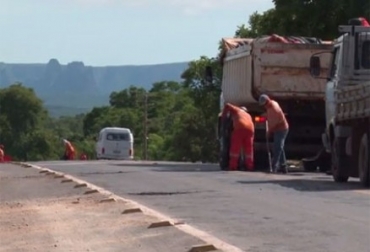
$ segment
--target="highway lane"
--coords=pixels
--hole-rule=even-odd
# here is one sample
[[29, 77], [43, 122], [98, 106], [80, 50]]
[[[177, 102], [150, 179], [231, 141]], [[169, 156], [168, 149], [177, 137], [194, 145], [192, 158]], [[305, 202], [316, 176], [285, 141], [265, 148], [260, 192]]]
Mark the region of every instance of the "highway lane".
[[315, 174], [293, 173], [289, 175], [275, 175], [259, 173], [233, 172], [220, 171], [215, 165], [189, 164], [164, 164], [133, 166], [132, 162], [96, 161], [94, 162], [43, 162], [35, 164], [70, 174], [111, 191], [123, 197], [132, 199], [172, 217], [181, 219], [188, 223], [244, 250], [256, 252], [279, 251], [285, 252], [294, 251], [328, 252], [335, 251], [370, 251], [370, 191], [362, 189], [358, 181], [353, 180], [346, 184], [335, 184], [330, 177], [323, 174]]

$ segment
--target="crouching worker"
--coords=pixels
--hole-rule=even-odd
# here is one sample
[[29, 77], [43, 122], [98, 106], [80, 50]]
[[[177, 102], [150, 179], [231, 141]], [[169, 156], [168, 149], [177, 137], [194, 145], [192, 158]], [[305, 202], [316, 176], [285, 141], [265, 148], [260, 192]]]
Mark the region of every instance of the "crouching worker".
[[229, 156], [229, 170], [238, 170], [238, 165], [239, 157], [243, 148], [245, 156], [245, 164], [248, 171], [252, 171], [254, 167], [254, 155], [253, 151], [254, 131], [254, 125], [252, 119], [250, 115], [245, 107], [238, 107], [231, 104], [227, 103], [223, 111], [222, 116], [223, 117], [230, 113], [233, 124], [233, 130], [231, 136]]
[[65, 147], [64, 160], [74, 160], [75, 158], [75, 150], [73, 146], [68, 140], [64, 139], [63, 140]]
[[5, 160], [4, 146], [2, 145], [0, 145], [0, 162], [4, 162]]

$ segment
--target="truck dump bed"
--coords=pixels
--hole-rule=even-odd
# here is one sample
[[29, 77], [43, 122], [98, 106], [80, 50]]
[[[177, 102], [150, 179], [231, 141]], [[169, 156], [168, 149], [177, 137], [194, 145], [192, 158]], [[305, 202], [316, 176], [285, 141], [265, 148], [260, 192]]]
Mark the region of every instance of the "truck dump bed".
[[357, 31], [358, 33], [357, 42], [358, 44], [356, 48], [361, 48], [354, 54], [358, 53], [358, 64], [357, 68], [354, 60], [353, 65], [355, 69], [351, 69], [350, 57], [346, 57], [345, 53], [351, 52], [350, 36], [346, 34], [336, 40], [342, 42], [343, 53], [340, 70], [338, 74], [338, 78], [340, 81], [334, 89], [334, 96], [336, 109], [335, 120], [339, 122], [340, 121], [366, 118], [370, 118], [370, 27], [366, 26], [365, 27], [357, 26], [357, 29], [362, 29], [363, 31]]
[[338, 87], [335, 92], [336, 104], [336, 120], [341, 121], [351, 119], [355, 119], [366, 118], [370, 117], [370, 81], [354, 85]]
[[[242, 104], [255, 103], [259, 95], [263, 93], [268, 94], [275, 99], [289, 99], [294, 98], [298, 100], [309, 100], [324, 99], [326, 80], [319, 80], [312, 77], [309, 72], [309, 59], [313, 53], [324, 51], [329, 51], [333, 48], [331, 42], [316, 43], [310, 43], [306, 40], [295, 38], [295, 40], [289, 39], [274, 35], [275, 36], [265, 37], [254, 39], [223, 39], [224, 50], [221, 56], [223, 63], [223, 72], [222, 89], [224, 101], [236, 104]], [[330, 64], [330, 54], [320, 54], [323, 70], [322, 77], [326, 77], [327, 72]], [[280, 38], [279, 42], [276, 38]]]

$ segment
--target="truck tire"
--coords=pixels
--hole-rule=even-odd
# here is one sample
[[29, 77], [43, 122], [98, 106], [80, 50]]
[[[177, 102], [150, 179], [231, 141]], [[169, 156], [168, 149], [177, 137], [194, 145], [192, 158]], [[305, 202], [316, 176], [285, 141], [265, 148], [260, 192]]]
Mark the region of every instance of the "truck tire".
[[370, 187], [370, 165], [369, 154], [370, 148], [369, 150], [370, 145], [369, 140], [369, 135], [365, 133], [362, 137], [360, 142], [358, 160], [358, 167], [359, 177], [362, 185], [366, 187]]
[[347, 162], [347, 158], [342, 155], [340, 155], [340, 139], [336, 137], [335, 136], [332, 144], [331, 147], [331, 154], [332, 152], [331, 159], [331, 168], [334, 181], [340, 183], [348, 182], [349, 176], [346, 171]]
[[232, 127], [232, 121], [230, 118], [226, 118], [221, 122], [222, 124], [220, 131], [221, 132], [220, 143], [219, 161], [219, 165], [222, 171], [223, 170], [228, 170], [229, 162], [230, 156], [229, 158], [230, 142]]
[[226, 159], [222, 157], [220, 157], [219, 165], [221, 170], [227, 170], [228, 168], [228, 163]]
[[219, 161], [219, 165], [222, 171], [223, 170], [228, 170], [229, 162], [229, 152], [230, 146], [229, 139], [226, 137], [225, 137], [221, 139], [222, 143], [220, 145]]

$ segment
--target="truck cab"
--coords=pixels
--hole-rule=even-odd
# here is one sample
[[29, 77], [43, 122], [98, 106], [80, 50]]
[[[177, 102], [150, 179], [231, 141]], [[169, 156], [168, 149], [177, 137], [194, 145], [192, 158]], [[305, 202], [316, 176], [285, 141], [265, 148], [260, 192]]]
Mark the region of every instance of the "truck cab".
[[[337, 182], [346, 182], [349, 177], [360, 177], [361, 181], [366, 185], [370, 184], [369, 158], [366, 152], [366, 162], [360, 157], [361, 148], [369, 148], [361, 145], [361, 139], [365, 136], [369, 139], [369, 120], [370, 106], [369, 102], [370, 68], [370, 24], [363, 18], [354, 18], [349, 21], [349, 25], [339, 26], [339, 31], [342, 35], [334, 41], [333, 48], [331, 52], [331, 64], [326, 86], [325, 96], [326, 130], [322, 137], [324, 147], [327, 152], [331, 154], [331, 166], [334, 179]], [[312, 55], [310, 62], [310, 70], [312, 75], [318, 78], [321, 66], [319, 55], [326, 52], [323, 52]], [[365, 164], [366, 163], [366, 167], [358, 167]]]

